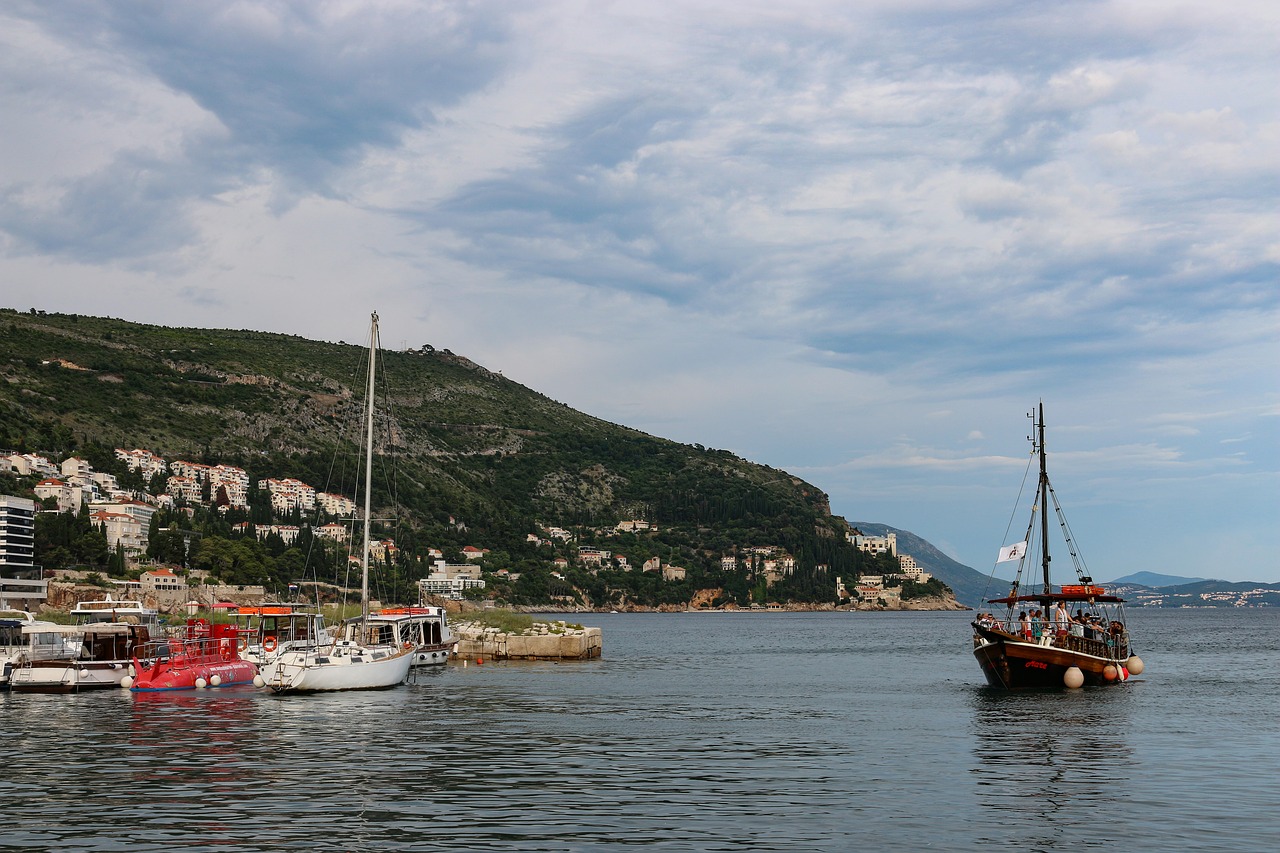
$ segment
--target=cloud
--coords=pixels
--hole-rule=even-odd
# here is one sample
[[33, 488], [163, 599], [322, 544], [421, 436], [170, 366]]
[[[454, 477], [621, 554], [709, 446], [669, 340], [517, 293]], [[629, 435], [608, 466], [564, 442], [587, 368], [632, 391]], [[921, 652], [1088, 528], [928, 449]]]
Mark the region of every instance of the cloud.
[[1013, 3], [1006, 0], [762, 3], [539, 4], [297, 3], [9, 4], [0, 9], [0, 109], [14, 118], [0, 140], [0, 264], [8, 298], [55, 309], [120, 315], [117, 293], [128, 293], [143, 322], [266, 328], [335, 340], [349, 337], [352, 302], [369, 302], [406, 327], [388, 336], [449, 347], [574, 406], [648, 431], [737, 452], [814, 478], [837, 504], [964, 544], [1022, 449], [1026, 407], [1047, 401], [1055, 453], [1085, 485], [1133, 480], [1194, 501], [1206, 480], [1223, 490], [1202, 515], [1215, 526], [1231, 502], [1263, 503], [1276, 455], [1280, 243], [1273, 224], [1280, 140], [1274, 96], [1274, 4]]

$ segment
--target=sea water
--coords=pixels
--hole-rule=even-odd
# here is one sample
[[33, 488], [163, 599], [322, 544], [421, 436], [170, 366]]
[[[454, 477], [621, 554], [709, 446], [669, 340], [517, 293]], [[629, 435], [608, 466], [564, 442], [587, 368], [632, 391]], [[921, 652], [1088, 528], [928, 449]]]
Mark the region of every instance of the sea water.
[[1003, 851], [1271, 850], [1280, 836], [1280, 613], [1266, 610], [1134, 610], [1128, 619], [1147, 671], [1120, 687], [1008, 695], [988, 689], [972, 653], [966, 613], [851, 613], [579, 614], [571, 619], [603, 628], [604, 658], [589, 662], [451, 664], [392, 691], [281, 697], [248, 688], [141, 694], [117, 691], [68, 696], [4, 695], [2, 709], [0, 849], [163, 850], [603, 851], [636, 848], [688, 851], [998, 850]]

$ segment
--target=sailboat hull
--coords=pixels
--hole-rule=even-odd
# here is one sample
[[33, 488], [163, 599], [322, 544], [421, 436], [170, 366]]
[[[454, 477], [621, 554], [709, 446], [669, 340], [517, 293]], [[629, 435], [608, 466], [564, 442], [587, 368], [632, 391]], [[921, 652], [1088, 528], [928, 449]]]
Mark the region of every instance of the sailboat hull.
[[394, 654], [370, 653], [366, 650], [344, 651], [340, 649], [317, 652], [313, 650], [286, 652], [263, 667], [260, 676], [265, 686], [277, 693], [295, 693], [377, 689], [393, 687], [406, 681], [413, 659], [411, 652], [406, 651]]

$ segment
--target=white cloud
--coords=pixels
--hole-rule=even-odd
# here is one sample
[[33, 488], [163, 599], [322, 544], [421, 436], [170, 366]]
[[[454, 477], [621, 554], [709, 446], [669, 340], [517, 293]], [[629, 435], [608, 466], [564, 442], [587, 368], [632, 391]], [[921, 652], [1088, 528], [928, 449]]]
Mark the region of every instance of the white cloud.
[[[1223, 528], [1236, 505], [1275, 503], [1278, 299], [1274, 188], [1280, 169], [1280, 123], [1273, 94], [1277, 13], [1269, 3], [1044, 4], [973, 3], [660, 3], [614, 7], [573, 4], [166, 4], [162, 12], [96, 4], [13, 4], [0, 11], [0, 110], [18, 118], [0, 140], [0, 269], [11, 304], [174, 324], [269, 328], [333, 340], [354, 337], [350, 316], [381, 309], [389, 339], [449, 347], [580, 409], [673, 438], [726, 448], [806, 476], [831, 493], [836, 510], [952, 542], [963, 559], [989, 556], [984, 526], [1025, 435], [1021, 412], [1044, 397], [1058, 459], [1085, 483], [1133, 480], [1198, 507], [1205, 524]], [[1250, 546], [1237, 565], [1279, 565], [1273, 543], [1238, 526]], [[1202, 574], [1189, 544], [1169, 567]]]

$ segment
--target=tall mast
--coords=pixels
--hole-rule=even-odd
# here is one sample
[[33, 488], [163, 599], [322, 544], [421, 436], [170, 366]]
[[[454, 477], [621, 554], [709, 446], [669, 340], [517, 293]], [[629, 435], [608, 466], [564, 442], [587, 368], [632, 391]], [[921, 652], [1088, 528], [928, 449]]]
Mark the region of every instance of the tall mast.
[[1050, 557], [1048, 541], [1048, 517], [1047, 513], [1049, 481], [1047, 474], [1045, 444], [1045, 428], [1042, 402], [1040, 402], [1037, 428], [1038, 432], [1038, 446], [1040, 467], [1039, 482], [1039, 493], [1041, 528], [1043, 584], [1043, 591], [1046, 595], [1051, 592], [1050, 581]]
[[369, 615], [369, 550], [370, 540], [373, 439], [374, 434], [373, 411], [375, 388], [375, 373], [376, 355], [379, 345], [378, 316], [375, 310], [371, 316], [371, 330], [368, 371], [368, 384], [366, 406], [366, 439], [364, 509], [362, 563], [362, 614], [366, 623]]

